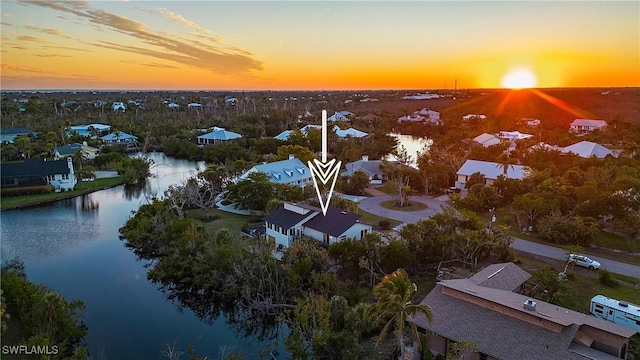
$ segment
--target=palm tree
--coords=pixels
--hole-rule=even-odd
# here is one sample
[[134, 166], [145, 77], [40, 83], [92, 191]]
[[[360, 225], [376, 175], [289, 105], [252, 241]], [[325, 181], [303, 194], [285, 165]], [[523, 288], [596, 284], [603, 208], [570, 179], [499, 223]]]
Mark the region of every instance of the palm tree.
[[[412, 297], [417, 292], [417, 288], [416, 284], [411, 282], [407, 273], [404, 269], [399, 269], [391, 274], [385, 276], [380, 283], [375, 286], [373, 292], [378, 302], [367, 310], [367, 316], [375, 316], [381, 319], [388, 320], [381, 331], [377, 340], [377, 344], [383, 339], [393, 325], [394, 326], [401, 355], [401, 359], [405, 359], [404, 334], [407, 318], [422, 314], [426, 317], [428, 321], [431, 321], [433, 316], [430, 308], [426, 305], [412, 303]], [[419, 341], [416, 324], [410, 321], [409, 324], [412, 338], [416, 341]]]

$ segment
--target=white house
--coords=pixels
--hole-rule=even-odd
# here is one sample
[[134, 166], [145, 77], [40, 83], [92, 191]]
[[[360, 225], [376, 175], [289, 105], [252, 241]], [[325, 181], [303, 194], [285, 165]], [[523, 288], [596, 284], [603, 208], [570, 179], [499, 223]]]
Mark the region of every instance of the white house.
[[267, 239], [276, 245], [276, 249], [280, 251], [289, 246], [297, 239], [303, 236], [308, 236], [328, 246], [334, 243], [347, 238], [355, 238], [359, 240], [372, 231], [371, 225], [359, 221], [360, 215], [329, 206], [326, 215], [323, 215], [322, 210], [315, 207], [285, 202], [283, 207], [269, 214], [264, 217]]
[[487, 118], [486, 115], [480, 114], [468, 114], [464, 116], [461, 118], [465, 121], [473, 119], [483, 120]]
[[60, 160], [48, 161], [43, 158], [33, 158], [20, 162], [2, 163], [0, 172], [2, 188], [14, 188], [28, 186], [36, 186], [50, 184], [56, 192], [63, 190], [71, 190], [76, 186], [77, 182], [71, 157], [64, 160]]
[[115, 111], [126, 111], [126, 105], [122, 102], [113, 102], [112, 105], [112, 110]]
[[521, 133], [518, 131], [500, 131], [498, 136], [501, 138], [505, 139], [514, 140], [519, 140], [528, 139], [533, 137], [533, 135], [529, 134]]
[[407, 115], [399, 117], [398, 119], [398, 123], [407, 122], [421, 122], [426, 121], [426, 117], [420, 115], [410, 114], [412, 115]]
[[327, 121], [331, 122], [342, 121], [350, 121], [349, 116], [353, 116], [353, 113], [348, 111], [338, 111], [340, 112], [336, 112], [328, 118], [327, 117]]
[[457, 172], [456, 174], [457, 178], [454, 186], [459, 189], [464, 189], [469, 177], [473, 174], [478, 172], [485, 176], [485, 185], [492, 185], [495, 180], [501, 175], [511, 179], [522, 179], [531, 172], [529, 168], [521, 165], [508, 164], [505, 174], [505, 165], [501, 163], [473, 160], [467, 160]]
[[199, 103], [190, 103], [187, 105], [188, 109], [195, 109], [197, 110], [202, 109], [202, 105]]
[[[359, 138], [365, 137], [369, 135], [368, 133], [358, 130], [354, 128], [342, 129], [338, 126], [336, 124], [333, 128], [333, 130], [339, 138], [343, 139], [348, 137]], [[321, 125], [315, 125], [309, 124], [300, 129], [301, 133], [306, 136], [310, 130], [314, 129], [319, 130], [323, 129]], [[283, 141], [286, 141], [293, 132], [293, 130], [285, 130], [273, 138]]]
[[484, 133], [480, 135], [479, 135], [473, 139], [473, 143], [474, 142], [483, 146], [484, 147], [488, 147], [493, 145], [500, 144], [501, 142], [500, 138], [492, 134]]
[[268, 174], [270, 182], [293, 185], [303, 188], [312, 182], [312, 177], [310, 169], [290, 153], [289, 159], [268, 163], [256, 165], [249, 169], [238, 178], [239, 181], [246, 179], [248, 175], [254, 172], [262, 172]]
[[213, 127], [213, 131], [208, 133], [201, 135], [197, 137], [197, 141], [199, 145], [214, 144], [223, 141], [227, 141], [241, 138], [242, 135], [234, 132], [228, 131], [222, 128]]
[[580, 119], [575, 119], [570, 125], [570, 131], [574, 132], [583, 133], [590, 132], [596, 130], [600, 130], [604, 129], [607, 125], [606, 121], [602, 120]]
[[87, 145], [87, 142], [83, 142], [82, 144], [77, 143], [64, 145], [65, 146], [59, 146], [55, 148], [53, 155], [56, 160], [66, 157], [72, 156], [76, 153], [80, 151], [84, 159], [90, 160], [94, 159], [99, 153], [99, 149], [92, 147]]
[[609, 155], [616, 157], [616, 155], [610, 150], [603, 146], [599, 144], [587, 141], [581, 141], [581, 142], [568, 146], [562, 149], [561, 153], [565, 154], [570, 152], [578, 155], [583, 158], [590, 158], [594, 156], [597, 158], [604, 158]]
[[416, 112], [414, 112], [414, 116], [415, 115], [425, 116], [427, 118], [428, 122], [435, 123], [439, 123], [440, 121], [440, 113], [429, 109], [424, 108]]
[[177, 109], [181, 106], [180, 105], [174, 102], [172, 102], [167, 104], [167, 107], [171, 109]]
[[529, 127], [531, 128], [539, 126], [541, 122], [539, 119], [529, 118], [522, 118], [522, 121], [526, 123], [527, 127]]

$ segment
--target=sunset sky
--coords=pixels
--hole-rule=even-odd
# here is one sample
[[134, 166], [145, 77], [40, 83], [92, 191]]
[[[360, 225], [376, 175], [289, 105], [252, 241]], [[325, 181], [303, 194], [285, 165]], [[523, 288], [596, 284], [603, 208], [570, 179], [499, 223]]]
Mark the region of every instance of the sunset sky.
[[501, 78], [521, 68], [535, 76], [537, 87], [569, 87], [640, 86], [640, 1], [561, 2], [483, 1], [375, 1], [371, 2], [289, 1], [228, 2], [216, 1], [1, 1], [1, 89], [184, 89], [223, 90], [430, 89], [453, 88], [456, 79], [459, 88], [494, 88], [502, 86]]

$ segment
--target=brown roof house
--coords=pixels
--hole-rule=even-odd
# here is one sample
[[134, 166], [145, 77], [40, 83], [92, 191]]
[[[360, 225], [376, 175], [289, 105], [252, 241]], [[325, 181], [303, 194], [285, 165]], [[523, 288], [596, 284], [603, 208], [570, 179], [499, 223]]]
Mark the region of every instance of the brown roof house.
[[446, 355], [451, 343], [465, 341], [474, 343], [478, 350], [464, 358], [469, 360], [492, 359], [536, 360], [541, 359], [624, 359], [629, 345], [629, 340], [636, 332], [608, 321], [531, 298], [519, 293], [530, 275], [513, 263], [492, 264], [468, 279], [441, 280], [421, 303], [430, 307], [434, 316], [429, 323], [424, 316], [417, 316], [411, 320], [417, 325], [420, 332], [426, 335], [430, 352]]

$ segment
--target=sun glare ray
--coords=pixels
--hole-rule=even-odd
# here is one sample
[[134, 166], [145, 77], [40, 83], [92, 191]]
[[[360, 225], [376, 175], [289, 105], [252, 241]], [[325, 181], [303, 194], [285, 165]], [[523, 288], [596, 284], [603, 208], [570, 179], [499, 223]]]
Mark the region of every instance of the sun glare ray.
[[594, 117], [593, 115], [585, 111], [576, 108], [563, 101], [536, 89], [531, 89], [533, 94], [534, 94], [553, 105], [565, 111], [570, 113], [578, 118], [585, 118], [589, 119]]

